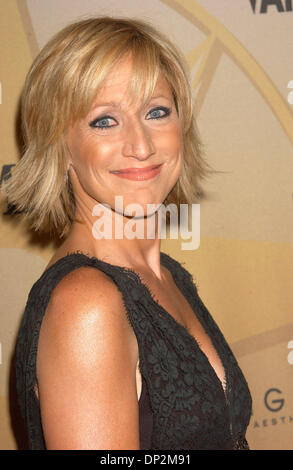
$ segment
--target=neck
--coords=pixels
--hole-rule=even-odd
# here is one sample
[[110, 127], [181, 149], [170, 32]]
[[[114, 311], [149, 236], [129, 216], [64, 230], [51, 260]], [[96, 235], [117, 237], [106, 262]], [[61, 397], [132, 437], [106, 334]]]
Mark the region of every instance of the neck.
[[157, 278], [161, 279], [162, 275], [160, 263], [160, 239], [158, 235], [158, 211], [146, 217], [142, 217], [138, 218], [126, 216], [98, 203], [92, 216], [81, 210], [76, 212], [76, 221], [74, 221], [67, 239], [70, 243], [70, 245], [78, 247], [90, 257], [94, 256], [108, 263], [125, 267], [138, 271], [151, 271]]

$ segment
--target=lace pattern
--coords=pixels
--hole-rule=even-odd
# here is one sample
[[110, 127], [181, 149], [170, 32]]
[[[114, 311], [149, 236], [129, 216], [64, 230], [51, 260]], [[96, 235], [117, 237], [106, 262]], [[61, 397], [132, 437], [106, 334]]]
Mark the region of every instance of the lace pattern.
[[222, 361], [225, 371], [225, 390], [211, 365], [194, 338], [190, 335], [186, 328], [181, 325], [159, 305], [147, 287], [136, 273], [129, 269], [109, 264], [96, 258], [89, 258], [81, 253], [72, 253], [63, 258], [49, 268], [33, 286], [29, 295], [18, 338], [17, 349], [17, 384], [20, 406], [27, 423], [31, 449], [45, 448], [40, 416], [39, 404], [35, 397], [33, 389], [36, 382], [36, 360], [38, 340], [42, 319], [52, 291], [65, 274], [81, 266], [93, 266], [109, 275], [122, 293], [128, 319], [137, 337], [139, 352], [140, 370], [146, 384], [153, 414], [153, 427], [151, 439], [151, 449], [157, 450], [202, 449], [247, 449], [248, 445], [245, 436], [251, 413], [251, 398], [246, 381], [227, 342], [200, 298], [195, 284], [189, 272], [167, 254], [161, 253], [161, 262], [171, 273], [176, 284], [190, 304], [195, 314], [209, 336]]

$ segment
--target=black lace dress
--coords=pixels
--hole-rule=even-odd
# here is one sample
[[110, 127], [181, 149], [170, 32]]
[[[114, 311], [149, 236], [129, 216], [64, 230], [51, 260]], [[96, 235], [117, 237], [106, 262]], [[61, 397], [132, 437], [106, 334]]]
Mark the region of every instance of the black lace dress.
[[147, 287], [134, 271], [104, 262], [94, 257], [90, 258], [84, 254], [78, 252], [67, 255], [48, 268], [34, 284], [29, 294], [17, 341], [16, 354], [16, 379], [20, 408], [26, 422], [30, 449], [45, 449], [39, 403], [34, 391], [36, 381], [36, 360], [39, 334], [42, 320], [53, 289], [66, 274], [82, 266], [89, 266], [100, 270], [110, 276], [122, 293], [129, 321], [135, 332], [139, 349], [139, 365], [142, 378], [142, 390], [139, 402], [140, 448], [149, 450], [240, 449], [249, 449], [245, 436], [251, 413], [251, 396], [245, 379], [231, 350], [213, 319], [201, 300], [190, 273], [179, 263], [165, 253], [161, 253], [161, 264], [170, 271], [176, 284], [189, 303], [211, 340], [223, 364], [225, 371], [225, 389], [208, 360], [192, 335], [180, 324], [156, 301]]

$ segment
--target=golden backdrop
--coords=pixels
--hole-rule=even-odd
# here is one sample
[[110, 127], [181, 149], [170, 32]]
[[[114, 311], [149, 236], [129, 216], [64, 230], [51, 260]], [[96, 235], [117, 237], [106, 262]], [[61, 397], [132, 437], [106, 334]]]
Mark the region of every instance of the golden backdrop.
[[[92, 15], [110, 15], [136, 17], [150, 21], [169, 36], [185, 54], [190, 67], [200, 132], [206, 148], [207, 160], [217, 172], [203, 184], [203, 198], [200, 204], [200, 244], [196, 250], [182, 250], [181, 240], [162, 241], [162, 249], [184, 263], [193, 275], [201, 296], [229, 342], [246, 376], [253, 397], [253, 415], [249, 426], [247, 438], [252, 449], [293, 449], [293, 318], [293, 260], [293, 75], [292, 66], [293, 44], [292, 27], [293, 13], [291, 0], [241, 0], [147, 0], [118, 0], [73, 2], [69, 0], [0, 0], [0, 148], [1, 180], [18, 159], [21, 140], [19, 129], [19, 98], [26, 74], [33, 58], [51, 35], [73, 20]], [[7, 207], [1, 207], [0, 282], [0, 449], [27, 448], [15, 400], [14, 363], [14, 349], [17, 330], [30, 288], [42, 272], [59, 242], [28, 231], [7, 212]]]

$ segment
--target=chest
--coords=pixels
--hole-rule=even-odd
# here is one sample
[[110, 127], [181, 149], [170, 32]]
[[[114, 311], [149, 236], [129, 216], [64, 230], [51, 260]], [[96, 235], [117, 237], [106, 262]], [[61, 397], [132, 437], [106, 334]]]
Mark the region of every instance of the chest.
[[[212, 339], [209, 335], [188, 301], [181, 292], [170, 274], [166, 271], [163, 283], [158, 283], [151, 278], [141, 274], [142, 281], [148, 288], [153, 298], [165, 311], [165, 321], [170, 323], [174, 321], [186, 330], [190, 336], [195, 339], [194, 347], [199, 348], [208, 360], [209, 364], [214, 370], [224, 389], [226, 380], [224, 367], [218, 352], [215, 347]], [[141, 390], [141, 380], [138, 363], [137, 372], [137, 380], [138, 390]]]

